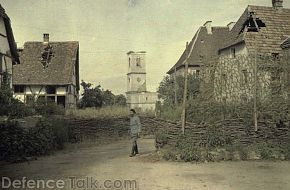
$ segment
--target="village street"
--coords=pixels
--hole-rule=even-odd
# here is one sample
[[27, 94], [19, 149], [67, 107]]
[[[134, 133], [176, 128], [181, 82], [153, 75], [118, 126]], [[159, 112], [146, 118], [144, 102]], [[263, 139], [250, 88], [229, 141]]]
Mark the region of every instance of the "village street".
[[[187, 190], [243, 190], [247, 189], [256, 190], [272, 190], [276, 189], [283, 190], [290, 189], [290, 162], [267, 162], [263, 161], [233, 162], [227, 162], [200, 164], [190, 163], [160, 161], [148, 158], [150, 153], [154, 152], [154, 143], [152, 139], [143, 139], [140, 143], [140, 155], [131, 159], [128, 155], [130, 147], [127, 141], [121, 141], [109, 144], [97, 146], [70, 147], [65, 150], [49, 156], [39, 158], [35, 161], [6, 165], [1, 163], [0, 170], [1, 176], [7, 176], [13, 179], [22, 179], [22, 177], [27, 177], [27, 179], [42, 179], [46, 180], [55, 179], [61, 179], [68, 181], [69, 177], [75, 176], [77, 180], [87, 177], [92, 177], [100, 181], [109, 180], [136, 180], [140, 190], [160, 190], [164, 189], [173, 190]], [[66, 189], [71, 189], [67, 185]]]

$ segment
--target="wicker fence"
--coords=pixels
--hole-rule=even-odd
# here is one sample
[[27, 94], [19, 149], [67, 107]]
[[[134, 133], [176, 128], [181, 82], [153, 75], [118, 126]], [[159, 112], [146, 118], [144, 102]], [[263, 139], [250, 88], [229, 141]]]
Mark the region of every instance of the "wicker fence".
[[[219, 134], [229, 138], [235, 143], [249, 144], [257, 142], [270, 142], [282, 144], [287, 142], [289, 139], [290, 131], [289, 122], [279, 125], [273, 123], [259, 122], [259, 128], [256, 132], [252, 127], [246, 126], [244, 121], [240, 120], [223, 120], [214, 124]], [[128, 118], [121, 117], [119, 118], [89, 119], [70, 119], [70, 125], [77, 140], [79, 141], [91, 139], [100, 139], [104, 138], [111, 139], [119, 139], [128, 137], [128, 125], [129, 121]], [[142, 136], [153, 135], [159, 130], [164, 131], [168, 136], [169, 143], [174, 143], [179, 135], [181, 134], [181, 127], [179, 122], [168, 121], [152, 117], [141, 117], [142, 129]], [[199, 143], [203, 141], [208, 137], [210, 126], [205, 124], [201, 124], [187, 123], [185, 130], [185, 134], [190, 134], [190, 135], [194, 142]]]

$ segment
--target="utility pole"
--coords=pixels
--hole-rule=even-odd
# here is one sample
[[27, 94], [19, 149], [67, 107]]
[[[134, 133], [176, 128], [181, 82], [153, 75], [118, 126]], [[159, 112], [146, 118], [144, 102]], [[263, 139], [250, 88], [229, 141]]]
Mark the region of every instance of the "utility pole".
[[189, 58], [188, 53], [189, 53], [188, 50], [188, 41], [186, 44], [186, 58], [185, 62], [184, 79], [184, 89], [183, 96], [182, 113], [181, 117], [182, 127], [182, 134], [186, 133], [185, 132], [186, 118], [186, 103], [187, 97], [188, 75], [188, 56]]
[[254, 127], [255, 131], [258, 131], [258, 127], [257, 114], [257, 57], [256, 53], [258, 52], [255, 52], [254, 71], [254, 79], [255, 77], [254, 84]]
[[[257, 103], [257, 83], [258, 78], [257, 73], [258, 75], [257, 66], [258, 68], [257, 63], [257, 47], [256, 36], [254, 36], [255, 47], [254, 64], [254, 115], [253, 113], [254, 121], [254, 130], [257, 131], [258, 131], [258, 121], [257, 116], [258, 118]], [[257, 34], [259, 34], [260, 30], [258, 25], [256, 21], [256, 15], [254, 14], [252, 15], [255, 26], [257, 30]]]
[[[186, 44], [186, 48], [185, 52], [186, 56], [185, 61], [183, 62], [185, 66], [184, 75], [184, 91], [183, 95], [182, 112], [181, 116], [182, 128], [182, 134], [186, 133], [185, 132], [186, 118], [186, 105], [188, 86], [188, 60], [193, 50], [193, 48], [197, 40], [197, 37], [192, 41], [192, 44], [190, 49], [190, 51], [188, 45], [189, 47], [188, 41]], [[199, 28], [199, 29], [196, 36], [197, 36], [198, 36], [201, 30], [201, 28]]]

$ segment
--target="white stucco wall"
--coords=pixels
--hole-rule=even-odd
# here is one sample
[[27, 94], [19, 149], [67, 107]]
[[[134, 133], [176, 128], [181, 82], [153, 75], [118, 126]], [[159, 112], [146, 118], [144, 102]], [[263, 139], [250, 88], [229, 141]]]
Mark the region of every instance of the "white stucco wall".
[[[6, 55], [9, 54], [10, 50], [5, 26], [4, 21], [2, 17], [0, 17], [0, 50], [0, 54], [2, 54], [2, 56], [0, 56], [1, 60], [0, 60], [2, 64], [0, 66], [1, 67], [0, 69], [4, 72], [8, 72], [10, 75], [10, 84], [12, 88], [12, 59]], [[1, 81], [0, 79], [0, 83], [1, 85]]]
[[[191, 75], [195, 74], [197, 70], [200, 70], [200, 67], [196, 67], [190, 66], [192, 67], [188, 67], [188, 74], [192, 74]], [[176, 76], [184, 76], [184, 69], [186, 68], [183, 67], [177, 70], [176, 71]], [[175, 73], [173, 73], [169, 75], [172, 77], [174, 77]]]
[[155, 105], [157, 101], [158, 97], [157, 98], [157, 93], [153, 92], [144, 92], [140, 93], [127, 93], [127, 104], [128, 104], [130, 108], [136, 108], [140, 109], [144, 111], [149, 110], [155, 110]]
[[[127, 84], [127, 92], [134, 91], [146, 91], [146, 68], [145, 53], [132, 53], [128, 55], [128, 65]], [[137, 65], [137, 59], [139, 59], [139, 65]]]
[[[26, 99], [25, 101], [26, 96], [35, 96], [35, 98], [38, 96], [56, 96], [54, 97], [61, 96], [65, 96], [66, 100], [65, 98], [66, 107], [68, 108], [72, 108], [76, 107], [77, 97], [76, 91], [75, 90], [70, 93], [67, 92], [67, 86], [60, 86], [56, 88], [56, 94], [48, 94], [47, 95], [45, 86], [35, 85], [28, 85], [30, 86], [25, 86], [24, 93], [14, 93], [14, 97], [19, 100], [25, 103]], [[75, 88], [72, 84], [71, 86], [74, 88]], [[57, 98], [54, 99], [57, 100]]]
[[66, 87], [58, 87], [56, 90], [56, 94], [61, 95], [66, 95], [67, 94], [66, 89]]
[[235, 50], [235, 52], [236, 56], [241, 55], [247, 55], [248, 53], [248, 51], [246, 47], [245, 43], [240, 43], [242, 44], [238, 44], [234, 46], [228, 48], [221, 51], [220, 52], [220, 57], [230, 58], [234, 58], [233, 57], [231, 50], [233, 47]]
[[25, 95], [23, 94], [14, 94], [13, 98], [14, 96], [14, 98], [19, 100], [20, 101], [24, 103], [25, 101]]
[[[133, 53], [128, 56], [128, 73], [142, 72], [145, 73], [146, 71], [146, 65], [145, 54], [143, 53]], [[138, 56], [140, 59], [140, 66], [138, 66], [136, 65]]]
[[[146, 74], [128, 74], [127, 77], [127, 90], [128, 92], [133, 91], [139, 91], [141, 89], [143, 90], [141, 91], [146, 91], [146, 86], [144, 86], [144, 82], [145, 84], [146, 82]], [[142, 84], [144, 87], [142, 89]]]
[[5, 54], [10, 50], [8, 41], [7, 36], [7, 35], [5, 27], [4, 21], [2, 17], [0, 17], [0, 35], [1, 33], [0, 38], [0, 53]]

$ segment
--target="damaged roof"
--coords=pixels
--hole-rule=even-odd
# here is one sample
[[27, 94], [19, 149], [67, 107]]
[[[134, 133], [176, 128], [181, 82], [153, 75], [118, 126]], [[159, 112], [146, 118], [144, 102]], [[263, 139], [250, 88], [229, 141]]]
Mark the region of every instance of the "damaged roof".
[[288, 37], [281, 45], [282, 49], [289, 49], [290, 47], [290, 37]]
[[[283, 8], [281, 9], [275, 9], [274, 7], [256, 6], [249, 5], [239, 19], [227, 37], [226, 41], [226, 45], [219, 50], [222, 50], [228, 48], [239, 43], [245, 43], [249, 53], [257, 52], [262, 54], [275, 53], [280, 53], [282, 50], [281, 45], [284, 40], [286, 35], [290, 35], [290, 9]], [[265, 27], [259, 27], [259, 32], [247, 32], [244, 27], [249, 18], [251, 14], [256, 18], [258, 18], [261, 22], [265, 24]]]
[[188, 60], [189, 62], [189, 66], [199, 66], [201, 63], [202, 59], [211, 58], [217, 56], [219, 48], [223, 46], [224, 44], [224, 40], [225, 36], [229, 34], [229, 28], [227, 27], [212, 27], [212, 34], [208, 34], [207, 30], [205, 26], [202, 26], [197, 32], [177, 62], [167, 73], [167, 74], [171, 74], [175, 71], [175, 67], [178, 71], [179, 68], [184, 66], [184, 60], [185, 62], [187, 51], [189, 54], [191, 47], [192, 49], [191, 55], [190, 55]]
[[13, 66], [13, 84], [22, 85], [62, 85], [73, 84], [74, 80], [73, 74], [74, 70], [74, 62], [75, 64], [75, 71], [77, 88], [79, 88], [79, 84], [78, 79], [79, 75], [78, 71], [79, 65], [79, 43], [75, 41], [70, 41], [68, 42], [49, 42], [49, 46], [51, 47], [52, 51], [52, 55], [47, 65], [45, 67], [43, 64], [43, 53], [48, 45], [41, 42], [27, 42], [24, 44], [24, 48], [20, 56], [21, 64]]
[[0, 17], [2, 17], [4, 21], [5, 29], [6, 29], [7, 37], [11, 54], [11, 55], [13, 59], [13, 63], [19, 64], [19, 56], [17, 50], [17, 45], [16, 45], [12, 29], [10, 19], [6, 13], [4, 8], [3, 8], [0, 3]]

